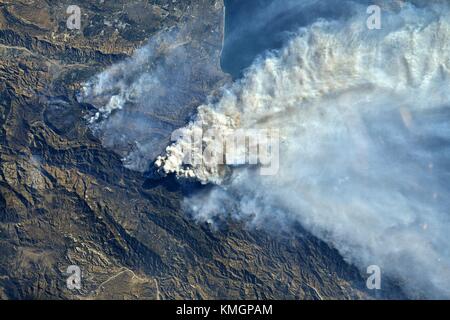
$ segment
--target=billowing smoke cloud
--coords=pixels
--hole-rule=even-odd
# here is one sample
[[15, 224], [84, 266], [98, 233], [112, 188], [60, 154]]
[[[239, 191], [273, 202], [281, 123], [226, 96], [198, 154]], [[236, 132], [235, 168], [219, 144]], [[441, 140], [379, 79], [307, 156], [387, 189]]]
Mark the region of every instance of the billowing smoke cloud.
[[149, 165], [165, 148], [170, 141], [171, 132], [177, 128], [184, 126], [198, 105], [206, 100], [207, 96], [224, 78], [218, 67], [218, 59], [210, 52], [212, 45], [206, 48], [201, 34], [195, 36], [201, 22], [197, 21], [182, 26], [164, 30], [153, 36], [145, 46], [137, 50], [132, 57], [105, 70], [87, 83], [79, 96], [82, 101], [91, 103], [98, 108], [97, 113], [88, 115], [90, 126], [105, 146], [117, 152], [123, 156], [124, 165], [131, 169], [144, 172], [148, 169]]
[[[448, 233], [450, 229], [450, 201], [448, 196], [450, 171], [450, 125], [450, 11], [448, 5], [429, 5], [422, 9], [406, 3], [400, 12], [384, 12], [382, 29], [369, 31], [366, 26], [366, 7], [358, 7], [361, 13], [345, 21], [319, 21], [303, 29], [281, 50], [254, 64], [243, 79], [224, 91], [223, 97], [218, 103], [200, 106], [196, 120], [184, 128], [186, 138], [206, 127], [222, 130], [241, 128], [278, 128], [283, 138], [280, 153], [281, 168], [276, 176], [260, 176], [255, 170], [238, 168], [224, 184], [222, 171], [200, 165], [188, 168], [202, 181], [223, 184], [206, 194], [199, 194], [185, 201], [197, 220], [213, 222], [217, 216], [229, 216], [246, 221], [252, 225], [286, 227], [293, 221], [299, 222], [314, 234], [332, 244], [350, 261], [362, 267], [376, 264], [390, 274], [402, 279], [410, 292], [422, 293], [432, 297], [450, 297], [450, 245]], [[165, 159], [170, 165], [163, 168], [169, 172], [186, 173], [182, 161], [190, 141], [181, 137], [168, 151]]]
[[[432, 1], [420, 7], [399, 0], [397, 11], [383, 11], [381, 30], [368, 30], [366, 26], [366, 6], [354, 3], [351, 17], [334, 20], [319, 20], [297, 31], [283, 48], [256, 61], [241, 80], [225, 88], [220, 101], [199, 106], [195, 119], [182, 129], [178, 139], [157, 162], [162, 171], [195, 178], [204, 183], [215, 183], [216, 187], [185, 199], [185, 204], [196, 220], [213, 222], [226, 216], [241, 220], [252, 226], [289, 229], [292, 222], [298, 222], [315, 235], [333, 245], [350, 262], [364, 269], [371, 264], [379, 265], [384, 272], [401, 280], [412, 296], [424, 294], [428, 297], [450, 298], [450, 201], [448, 196], [450, 172], [450, 89], [450, 8], [445, 1]], [[278, 129], [281, 135], [279, 172], [272, 176], [261, 176], [255, 168], [212, 166], [201, 163], [193, 166], [182, 163], [188, 152], [200, 152], [193, 157], [202, 158], [201, 150], [189, 148], [192, 136], [207, 129], [213, 129], [225, 132], [241, 129]], [[154, 105], [148, 94], [141, 93], [146, 99], [150, 113]], [[148, 159], [153, 159], [159, 150], [152, 150]], [[147, 92], [159, 92], [157, 84]], [[144, 83], [152, 84], [151, 80], [143, 78]]]

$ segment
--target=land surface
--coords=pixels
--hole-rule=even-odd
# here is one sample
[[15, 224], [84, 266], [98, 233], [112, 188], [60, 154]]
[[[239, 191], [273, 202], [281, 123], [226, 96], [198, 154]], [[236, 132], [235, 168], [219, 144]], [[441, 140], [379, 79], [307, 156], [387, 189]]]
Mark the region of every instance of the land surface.
[[[216, 79], [193, 79], [192, 84], [199, 92], [197, 98], [185, 108], [193, 112], [197, 104], [230, 78], [219, 69], [223, 24], [223, 3], [219, 0], [102, 1], [76, 0], [82, 11], [82, 30], [68, 30], [66, 8], [74, 1], [16, 0], [0, 0], [0, 299], [210, 299], [214, 298], [281, 299], [354, 299], [372, 297], [365, 289], [364, 275], [343, 260], [336, 250], [300, 229], [295, 236], [272, 235], [263, 230], [251, 229], [231, 221], [224, 227], [217, 230], [208, 225], [194, 222], [181, 210], [182, 190], [173, 178], [151, 181], [141, 173], [125, 169], [118, 155], [112, 150], [105, 149], [86, 124], [85, 114], [90, 107], [77, 101], [76, 95], [82, 84], [107, 66], [127, 58], [157, 32], [166, 28], [187, 24], [195, 25], [189, 45], [218, 67]], [[66, 270], [69, 265], [78, 265], [83, 273], [81, 290], [71, 291], [66, 286]]]

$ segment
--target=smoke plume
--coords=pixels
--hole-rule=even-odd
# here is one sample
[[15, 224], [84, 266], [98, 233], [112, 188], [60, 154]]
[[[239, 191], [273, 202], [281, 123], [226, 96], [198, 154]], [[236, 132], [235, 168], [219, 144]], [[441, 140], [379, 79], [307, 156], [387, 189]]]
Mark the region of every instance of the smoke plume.
[[[366, 6], [354, 3], [349, 17], [330, 20], [320, 19], [299, 29], [282, 49], [270, 52], [255, 61], [242, 79], [223, 89], [221, 100], [200, 106], [194, 119], [182, 129], [178, 138], [157, 161], [161, 171], [195, 178], [204, 183], [217, 184], [212, 189], [185, 199], [186, 207], [198, 221], [214, 222], [217, 217], [230, 217], [247, 222], [248, 226], [287, 228], [294, 222], [299, 222], [312, 233], [337, 248], [344, 257], [364, 270], [369, 265], [379, 265], [384, 272], [401, 280], [410, 295], [450, 298], [450, 200], [449, 194], [450, 162], [450, 8], [445, 1], [430, 1], [423, 6], [401, 1], [395, 8], [383, 10], [381, 30], [369, 30], [366, 25]], [[200, 152], [195, 157], [202, 158], [201, 150], [192, 149], [190, 137], [205, 128], [223, 131], [242, 129], [276, 129], [280, 131], [280, 167], [276, 175], [262, 176], [254, 168], [217, 166], [199, 164], [186, 166], [183, 162], [187, 152]], [[151, 86], [152, 82], [144, 78], [143, 82]], [[154, 85], [148, 92], [159, 90]]]

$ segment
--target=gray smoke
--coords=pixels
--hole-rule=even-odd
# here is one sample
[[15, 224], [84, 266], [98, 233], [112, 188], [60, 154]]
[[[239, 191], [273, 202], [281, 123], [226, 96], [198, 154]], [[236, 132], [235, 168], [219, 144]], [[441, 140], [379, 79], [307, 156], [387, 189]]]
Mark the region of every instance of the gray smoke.
[[110, 67], [86, 83], [80, 97], [84, 102], [88, 102], [99, 108], [96, 113], [88, 116], [89, 125], [106, 147], [112, 149], [121, 155], [125, 166], [131, 169], [144, 172], [157, 155], [161, 154], [170, 141], [171, 131], [183, 126], [201, 102], [206, 100], [206, 96], [223, 78], [213, 57], [205, 58], [208, 54], [199, 39], [191, 36], [198, 26], [194, 24], [164, 30], [153, 36], [145, 46], [137, 50], [131, 58]]

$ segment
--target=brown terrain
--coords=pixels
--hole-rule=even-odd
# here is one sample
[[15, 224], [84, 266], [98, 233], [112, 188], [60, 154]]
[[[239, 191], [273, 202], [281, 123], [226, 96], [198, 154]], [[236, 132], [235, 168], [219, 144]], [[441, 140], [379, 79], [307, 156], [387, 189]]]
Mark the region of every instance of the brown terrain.
[[[124, 168], [118, 154], [104, 148], [87, 126], [84, 115], [88, 106], [77, 101], [76, 94], [82, 84], [107, 66], [128, 57], [159, 30], [188, 23], [196, 26], [187, 44], [196, 53], [217, 66], [216, 79], [192, 79], [192, 87], [200, 93], [186, 108], [190, 111], [230, 77], [219, 70], [219, 59], [222, 42], [223, 4], [221, 0], [129, 0], [111, 1], [77, 0], [76, 4], [82, 9], [82, 30], [68, 30], [66, 8], [74, 1], [26, 0], [0, 0], [0, 299], [196, 299], [232, 298], [239, 299], [348, 299], [371, 298], [371, 293], [365, 290], [365, 275], [344, 261], [337, 251], [300, 229], [296, 237], [273, 236], [263, 230], [249, 230], [240, 224], [229, 222], [226, 228], [216, 230], [208, 225], [194, 222], [181, 211], [182, 192], [176, 182], [168, 178], [157, 183], [151, 182], [142, 174]], [[83, 272], [82, 289], [73, 291], [66, 287], [66, 270], [69, 265], [78, 265]]]

